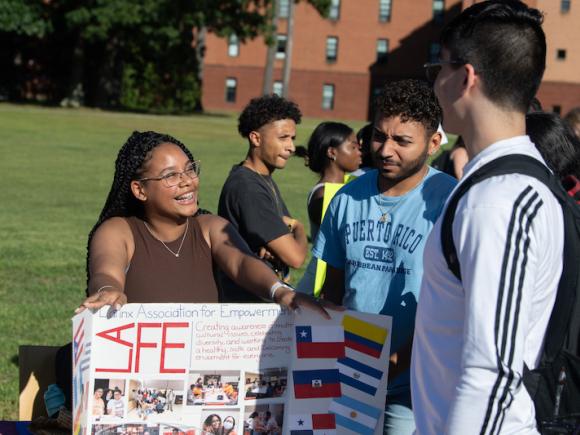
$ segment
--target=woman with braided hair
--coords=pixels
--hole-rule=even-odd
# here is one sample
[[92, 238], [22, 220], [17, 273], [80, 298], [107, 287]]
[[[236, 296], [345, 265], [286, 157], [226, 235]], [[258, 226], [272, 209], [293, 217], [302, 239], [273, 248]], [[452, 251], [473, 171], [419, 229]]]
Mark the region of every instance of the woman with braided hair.
[[76, 311], [80, 312], [86, 308], [96, 309], [108, 304], [118, 308], [126, 302], [149, 303], [175, 302], [190, 303], [203, 303], [218, 302], [218, 292], [213, 275], [212, 262], [216, 263], [232, 280], [264, 299], [270, 299], [289, 309], [306, 306], [327, 317], [326, 311], [313, 300], [281, 283], [271, 269], [251, 253], [247, 246], [228, 221], [218, 216], [198, 213], [198, 195], [200, 165], [185, 146], [173, 137], [155, 132], [134, 132], [120, 150], [116, 162], [113, 183], [104, 207], [95, 226], [89, 236], [87, 262], [87, 298]]

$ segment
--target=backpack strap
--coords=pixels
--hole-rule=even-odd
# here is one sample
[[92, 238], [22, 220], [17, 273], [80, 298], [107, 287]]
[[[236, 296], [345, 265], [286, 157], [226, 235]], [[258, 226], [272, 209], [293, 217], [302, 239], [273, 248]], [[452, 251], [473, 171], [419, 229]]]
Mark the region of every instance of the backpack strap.
[[461, 282], [461, 272], [453, 237], [452, 227], [458, 204], [463, 195], [474, 185], [490, 177], [509, 174], [523, 174], [537, 179], [548, 187], [562, 206], [564, 219], [564, 229], [576, 229], [576, 234], [569, 235], [565, 231], [564, 244], [563, 269], [558, 288], [557, 296], [547, 329], [544, 351], [544, 359], [552, 362], [558, 351], [563, 347], [568, 335], [568, 328], [574, 306], [578, 281], [578, 266], [580, 262], [580, 247], [578, 241], [580, 214], [579, 210], [562, 187], [558, 179], [541, 162], [527, 155], [514, 154], [498, 158], [481, 167], [461, 183], [448, 202], [443, 218], [441, 229], [441, 241], [443, 254], [450, 270]]

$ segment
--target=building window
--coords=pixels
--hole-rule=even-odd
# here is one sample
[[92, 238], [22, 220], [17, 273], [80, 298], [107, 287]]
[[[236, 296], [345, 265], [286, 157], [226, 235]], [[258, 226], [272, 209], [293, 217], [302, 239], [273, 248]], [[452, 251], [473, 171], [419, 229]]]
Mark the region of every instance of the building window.
[[566, 58], [566, 54], [567, 54], [565, 49], [558, 49], [557, 52], [557, 56], [556, 56], [558, 60], [565, 60]]
[[323, 85], [322, 96], [322, 109], [329, 110], [333, 110], [334, 106], [334, 100], [335, 88], [333, 84], [325, 84]]
[[275, 94], [281, 97], [282, 95], [283, 97], [283, 82], [281, 81], [274, 81], [272, 90], [273, 94]]
[[387, 39], [379, 39], [377, 40], [376, 51], [376, 58], [377, 62], [382, 62], [386, 61], [388, 53], [389, 44], [389, 40]]
[[237, 35], [233, 34], [229, 36], [228, 43], [228, 56], [233, 57], [237, 57], [239, 54], [239, 41], [237, 37]]
[[328, 16], [330, 20], [336, 21], [339, 19], [340, 15], [340, 5], [341, 1], [339, 0], [331, 0], [329, 11], [329, 15]]
[[227, 78], [225, 84], [226, 89], [225, 90], [225, 98], [226, 102], [230, 102], [233, 103], [236, 101], [237, 85], [237, 79], [233, 78]]
[[434, 22], [438, 23], [442, 23], [444, 18], [445, 4], [444, 0], [433, 0], [432, 6], [433, 10], [433, 18]]
[[569, 0], [561, 0], [561, 13], [568, 13], [570, 10], [571, 5], [571, 1]]
[[336, 37], [327, 37], [326, 46], [326, 61], [329, 62], [336, 62], [337, 58], [338, 50], [338, 38]]
[[278, 2], [278, 17], [281, 18], [289, 18], [290, 0], [277, 0]]
[[553, 112], [559, 115], [561, 114], [561, 106], [559, 105], [554, 105], [552, 108]]
[[277, 44], [276, 59], [284, 59], [286, 54], [287, 35], [283, 34], [278, 34], [277, 37]]
[[440, 58], [440, 53], [441, 47], [440, 43], [436, 42], [432, 42], [430, 45], [428, 58], [429, 60], [428, 61], [432, 63], [434, 62], [438, 62]]
[[392, 0], [380, 0], [379, 3], [379, 21], [382, 22], [386, 22], [390, 21], [391, 18]]

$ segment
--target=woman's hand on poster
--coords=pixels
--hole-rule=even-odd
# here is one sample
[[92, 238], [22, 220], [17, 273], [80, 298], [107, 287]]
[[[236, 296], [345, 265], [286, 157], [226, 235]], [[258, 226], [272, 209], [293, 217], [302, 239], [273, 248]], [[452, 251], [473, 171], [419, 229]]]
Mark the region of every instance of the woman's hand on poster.
[[295, 291], [291, 287], [281, 286], [276, 292], [274, 296], [274, 301], [280, 305], [292, 311], [298, 310], [301, 308], [307, 308], [316, 312], [326, 319], [330, 319], [330, 316], [326, 309], [330, 309], [340, 311], [344, 311], [344, 308], [336, 305], [331, 302], [323, 300], [317, 300], [306, 294]]
[[127, 303], [127, 298], [123, 291], [112, 288], [108, 288], [97, 292], [85, 299], [85, 300], [75, 311], [75, 315], [87, 309], [97, 310], [106, 305], [109, 305], [116, 310], [120, 310], [121, 306]]

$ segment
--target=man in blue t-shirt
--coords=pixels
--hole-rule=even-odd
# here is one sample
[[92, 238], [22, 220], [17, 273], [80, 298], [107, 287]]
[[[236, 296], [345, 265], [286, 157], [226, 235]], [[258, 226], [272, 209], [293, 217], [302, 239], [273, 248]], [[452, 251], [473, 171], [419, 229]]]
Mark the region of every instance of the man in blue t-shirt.
[[367, 173], [343, 187], [333, 199], [326, 213], [312, 253], [328, 263], [326, 279], [322, 291], [325, 298], [354, 310], [392, 316], [393, 324], [385, 425], [385, 434], [412, 434], [414, 426], [410, 394], [409, 368], [416, 308], [423, 270], [423, 252], [425, 241], [457, 180], [428, 166], [427, 159], [439, 149], [442, 134], [437, 131], [442, 113], [432, 89], [417, 80], [404, 80], [387, 85], [377, 99], [372, 144], [371, 148], [377, 170]]

